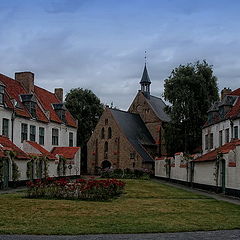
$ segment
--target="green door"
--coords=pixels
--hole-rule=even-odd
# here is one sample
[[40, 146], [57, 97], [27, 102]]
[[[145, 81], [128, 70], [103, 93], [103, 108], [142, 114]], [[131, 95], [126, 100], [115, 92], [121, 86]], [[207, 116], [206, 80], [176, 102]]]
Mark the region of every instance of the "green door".
[[4, 189], [8, 188], [9, 176], [9, 160], [7, 159], [3, 159], [3, 189]]
[[225, 193], [225, 188], [226, 180], [225, 182], [226, 172], [226, 161], [223, 159], [222, 158], [221, 165], [221, 182], [222, 192]]

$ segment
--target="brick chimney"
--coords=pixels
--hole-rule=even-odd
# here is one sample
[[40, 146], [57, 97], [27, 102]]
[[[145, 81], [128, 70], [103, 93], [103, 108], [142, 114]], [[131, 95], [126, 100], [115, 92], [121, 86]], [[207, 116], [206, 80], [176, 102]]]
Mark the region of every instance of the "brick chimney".
[[55, 92], [56, 97], [61, 101], [59, 102], [63, 102], [63, 88], [55, 88], [54, 92]]
[[28, 93], [33, 93], [34, 91], [34, 73], [30, 72], [16, 72], [15, 75], [15, 80], [21, 83], [24, 88], [27, 92]]
[[227, 95], [231, 93], [233, 91], [229, 88], [227, 88], [225, 87], [221, 92], [221, 100]]

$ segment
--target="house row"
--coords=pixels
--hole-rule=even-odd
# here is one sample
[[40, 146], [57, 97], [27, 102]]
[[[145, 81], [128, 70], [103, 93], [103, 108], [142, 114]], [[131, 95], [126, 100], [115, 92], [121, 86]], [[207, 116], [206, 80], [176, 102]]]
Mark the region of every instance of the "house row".
[[[35, 85], [34, 73], [30, 72], [17, 72], [14, 79], [0, 73], [0, 159], [4, 159], [0, 166], [0, 181], [5, 178], [5, 185], [7, 180], [11, 181], [15, 179], [12, 169], [17, 167], [19, 171], [19, 180], [26, 180], [30, 178], [37, 178], [43, 175], [40, 170], [44, 169], [44, 162], [47, 158], [48, 166], [49, 176], [57, 176], [59, 172], [58, 164], [60, 159], [70, 165], [66, 173], [64, 164], [64, 174], [69, 175], [80, 174], [80, 149], [76, 148], [77, 126], [77, 122], [66, 108], [63, 101], [63, 88], [56, 88], [53, 93], [46, 90]], [[71, 161], [65, 160], [68, 155], [72, 153], [74, 155], [71, 159]], [[73, 164], [77, 167], [74, 171], [72, 168]], [[32, 166], [32, 170], [28, 169]], [[34, 160], [34, 163], [29, 163]]]
[[170, 158], [166, 157], [156, 158], [155, 163], [155, 176], [173, 181], [185, 183], [201, 188], [207, 189], [211, 189], [233, 195], [240, 196], [240, 174], [239, 176], [240, 165], [240, 88], [233, 91], [226, 88], [221, 91], [221, 98], [219, 102], [215, 102], [208, 111], [208, 118], [202, 129], [202, 152], [194, 155], [187, 155], [183, 153], [176, 153], [175, 156]]

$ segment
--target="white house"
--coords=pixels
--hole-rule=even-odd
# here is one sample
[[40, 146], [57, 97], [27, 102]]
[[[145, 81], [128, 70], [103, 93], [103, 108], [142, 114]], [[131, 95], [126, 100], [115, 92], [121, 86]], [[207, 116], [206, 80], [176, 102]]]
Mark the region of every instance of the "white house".
[[[0, 74], [0, 135], [1, 137], [0, 146], [2, 158], [6, 158], [5, 150], [1, 143], [5, 144], [7, 137], [12, 143], [12, 147], [9, 148], [10, 151], [14, 151], [18, 148], [27, 153], [24, 159], [17, 159], [16, 163], [20, 171], [20, 180], [26, 180], [30, 178], [37, 178], [42, 177], [42, 174], [37, 174], [35, 169], [33, 174], [29, 177], [29, 164], [34, 154], [44, 157], [48, 159], [49, 169], [48, 176], [59, 176], [59, 157], [61, 153], [56, 156], [49, 152], [56, 147], [66, 147], [70, 152], [73, 146], [77, 149], [74, 155], [74, 159], [73, 163], [78, 171], [73, 171], [67, 162], [66, 165], [67, 171], [63, 174], [68, 175], [80, 174], [80, 148], [76, 148], [77, 128], [77, 122], [66, 108], [63, 102], [63, 88], [56, 88], [53, 93], [34, 85], [34, 74], [30, 72], [19, 72], [15, 74], [15, 80], [4, 75]], [[12, 181], [12, 168], [11, 162], [5, 160], [10, 166], [4, 169], [9, 169], [8, 179]], [[1, 165], [0, 167], [0, 176], [1, 174]], [[38, 168], [42, 169], [42, 165]], [[35, 162], [35, 167], [37, 166]]]
[[77, 122], [65, 107], [63, 103], [63, 89], [59, 88], [55, 89], [55, 93], [52, 93], [35, 85], [34, 84], [34, 74], [30, 72], [21, 72], [19, 73], [15, 73], [15, 80], [1, 74], [0, 75], [0, 135], [6, 136], [15, 144], [22, 149], [24, 140], [28, 140], [36, 142], [43, 146], [49, 151], [56, 146], [76, 146], [77, 126]]
[[240, 165], [240, 142], [239, 138], [240, 120], [240, 88], [233, 91], [225, 88], [221, 93], [221, 101], [214, 103], [208, 112], [208, 119], [202, 130], [202, 154], [197, 154], [190, 156], [177, 152], [173, 158], [156, 158], [155, 165], [155, 176], [173, 181], [190, 184], [192, 186], [209, 190], [211, 189], [240, 197], [240, 177], [239, 173]]
[[215, 102], [208, 112], [208, 119], [203, 127], [202, 132], [202, 150], [203, 154], [204, 154], [225, 144], [231, 141], [231, 139], [238, 139], [240, 135], [240, 88], [233, 91], [226, 88], [222, 90], [221, 98], [221, 102]]

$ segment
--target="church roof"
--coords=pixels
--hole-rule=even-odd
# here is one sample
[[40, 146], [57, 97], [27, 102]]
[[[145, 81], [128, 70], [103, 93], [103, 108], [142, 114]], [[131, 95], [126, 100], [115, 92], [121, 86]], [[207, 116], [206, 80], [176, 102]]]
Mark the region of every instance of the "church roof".
[[170, 117], [169, 116], [165, 111], [164, 108], [165, 110], [166, 105], [162, 99], [154, 96], [150, 95], [148, 99], [147, 97], [146, 99], [149, 103], [153, 110], [159, 118], [160, 119], [163, 121], [168, 122], [170, 121]]
[[148, 73], [147, 69], [146, 64], [145, 65], [142, 77], [140, 83], [151, 83]]
[[138, 114], [131, 113], [115, 109], [110, 109], [111, 112], [114, 118], [125, 135], [134, 148], [140, 155], [143, 159], [143, 162], [154, 162], [153, 158], [150, 156], [144, 148], [143, 145], [153, 145], [155, 144], [153, 139], [151, 135], [146, 127], [144, 123]]

